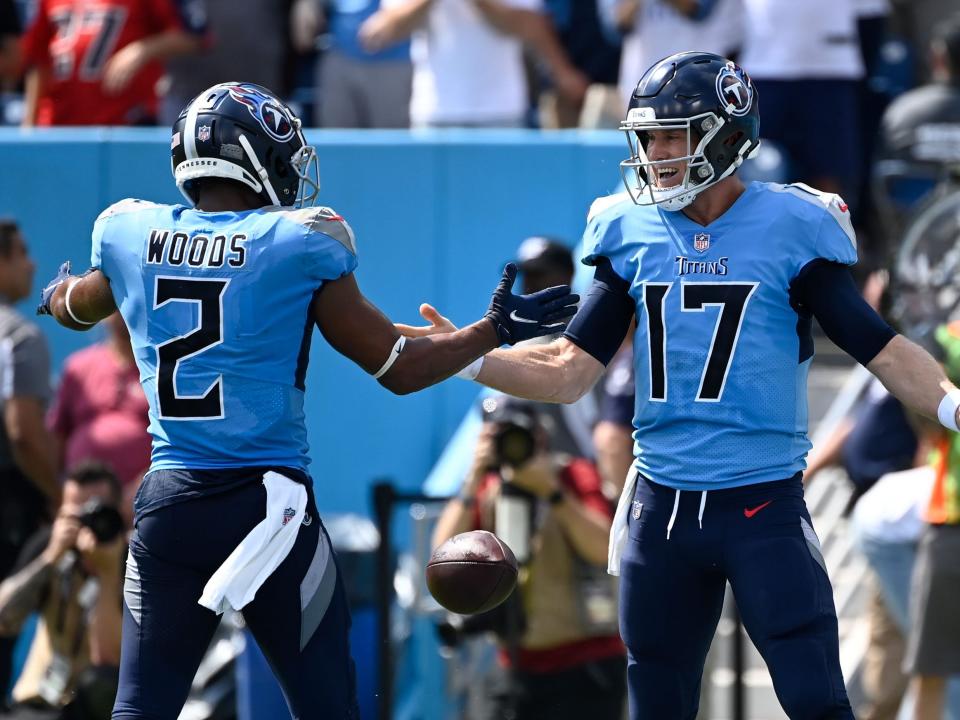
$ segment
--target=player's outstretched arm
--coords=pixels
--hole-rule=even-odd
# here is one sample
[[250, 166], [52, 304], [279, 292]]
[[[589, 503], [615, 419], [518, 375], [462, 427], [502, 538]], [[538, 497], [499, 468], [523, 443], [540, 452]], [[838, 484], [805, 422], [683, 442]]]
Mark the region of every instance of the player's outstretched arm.
[[[548, 344], [529, 345], [493, 351], [484, 356], [477, 373], [470, 373], [469, 377], [483, 384], [511, 395], [544, 402], [568, 403], [576, 401], [592, 387], [602, 374], [605, 366], [565, 337]], [[396, 325], [397, 330], [409, 338], [435, 337], [457, 331], [456, 327], [428, 303], [420, 306], [420, 315], [430, 323], [424, 326]]]
[[388, 389], [398, 394], [414, 392], [439, 382], [464, 368], [474, 360], [499, 346], [555, 332], [563, 328], [575, 311], [577, 299], [564, 285], [528, 295], [514, 296], [511, 291], [516, 275], [516, 267], [509, 264], [493, 296], [490, 306], [483, 319], [462, 329], [421, 337], [406, 337], [371, 303], [361, 293], [352, 274], [325, 284], [315, 299], [312, 308], [314, 318], [325, 337], [333, 347], [371, 373]]
[[833, 262], [815, 262], [794, 281], [791, 291], [795, 299], [816, 317], [824, 331], [831, 340], [874, 374], [894, 396], [917, 413], [932, 419], [953, 430], [957, 429], [959, 392], [947, 378], [939, 363], [924, 349], [895, 332], [865, 301], [857, 288], [847, 267]]
[[884, 385], [894, 395], [906, 405], [921, 414], [954, 429], [960, 424], [960, 392], [947, 378], [940, 364], [925, 350], [901, 335], [896, 335], [866, 366]]
[[590, 390], [603, 373], [606, 366], [566, 338], [562, 337], [548, 344], [517, 347], [493, 351], [485, 356], [476, 380], [482, 384], [507, 394], [536, 401], [558, 403], [572, 403], [579, 399]]
[[40, 304], [37, 309], [37, 315], [50, 314], [62, 325], [71, 329], [85, 331], [117, 310], [108, 280], [100, 270], [94, 270], [81, 276], [70, 275], [70, 262], [65, 262], [61, 266], [57, 275], [42, 291]]

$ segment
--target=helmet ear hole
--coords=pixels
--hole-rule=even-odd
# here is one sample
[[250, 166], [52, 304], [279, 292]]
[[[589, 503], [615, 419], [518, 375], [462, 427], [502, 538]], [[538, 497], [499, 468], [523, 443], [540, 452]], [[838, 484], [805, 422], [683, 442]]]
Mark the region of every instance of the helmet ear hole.
[[289, 173], [288, 162], [278, 155], [275, 155], [272, 159], [274, 172], [280, 179], [286, 179]]
[[730, 147], [738, 147], [744, 135], [743, 131], [738, 131], [733, 133], [724, 140], [723, 145]]

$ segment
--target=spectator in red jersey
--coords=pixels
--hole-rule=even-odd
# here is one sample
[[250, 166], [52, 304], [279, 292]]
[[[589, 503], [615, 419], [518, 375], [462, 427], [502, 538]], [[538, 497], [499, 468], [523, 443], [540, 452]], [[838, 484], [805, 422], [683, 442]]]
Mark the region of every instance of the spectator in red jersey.
[[108, 335], [105, 341], [76, 352], [66, 359], [62, 380], [48, 418], [48, 426], [56, 440], [58, 462], [61, 469], [76, 466], [84, 461], [95, 460], [108, 464], [119, 479], [124, 497], [121, 508], [128, 520], [132, 506], [132, 498], [150, 461], [150, 438], [147, 431], [148, 417], [148, 404], [141, 387], [128, 332], [120, 313], [114, 313], [104, 322]]
[[196, 52], [201, 48], [203, 27], [198, 24], [199, 15], [180, 13], [175, 0], [39, 0], [36, 14], [21, 42], [22, 65], [26, 72], [26, 102], [23, 125], [139, 125], [155, 123], [158, 107], [157, 84], [163, 73], [163, 61], [173, 57]]

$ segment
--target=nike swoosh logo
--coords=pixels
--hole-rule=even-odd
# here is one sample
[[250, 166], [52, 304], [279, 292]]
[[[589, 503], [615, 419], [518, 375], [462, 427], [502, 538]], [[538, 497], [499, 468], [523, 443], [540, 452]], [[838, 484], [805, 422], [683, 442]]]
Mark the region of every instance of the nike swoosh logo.
[[517, 322], [535, 324], [538, 322], [537, 321], [521, 317], [516, 314], [516, 310], [510, 312], [509, 318]]
[[772, 503], [772, 499], [762, 504], [753, 508], [744, 508], [744, 514], [746, 518], [751, 518], [763, 509]]

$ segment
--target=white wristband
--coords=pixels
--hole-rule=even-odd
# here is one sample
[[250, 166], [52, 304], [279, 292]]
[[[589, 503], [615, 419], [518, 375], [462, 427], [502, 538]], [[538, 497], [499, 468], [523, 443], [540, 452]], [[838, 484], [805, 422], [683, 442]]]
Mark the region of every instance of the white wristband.
[[401, 335], [397, 340], [384, 364], [381, 367], [373, 376], [377, 380], [386, 373], [392, 366], [395, 362], [403, 348], [406, 341], [406, 337]]
[[80, 320], [72, 310], [70, 302], [70, 297], [73, 289], [79, 278], [75, 278], [68, 281], [67, 289], [65, 295], [64, 302], [66, 311], [72, 320], [78, 324], [88, 326], [97, 324], [95, 322], [91, 322]]
[[946, 428], [956, 432], [960, 432], [956, 420], [956, 415], [958, 407], [960, 407], [960, 390], [954, 389], [947, 393], [940, 402], [938, 409], [938, 418], [940, 423]]
[[475, 380], [481, 369], [484, 359], [484, 355], [475, 360], [454, 375], [457, 377], [468, 380]]

